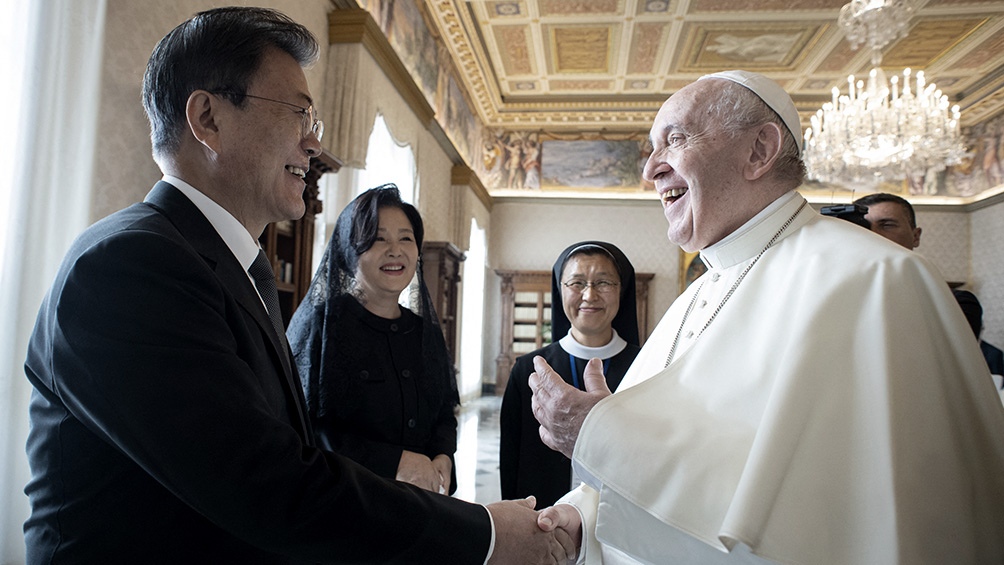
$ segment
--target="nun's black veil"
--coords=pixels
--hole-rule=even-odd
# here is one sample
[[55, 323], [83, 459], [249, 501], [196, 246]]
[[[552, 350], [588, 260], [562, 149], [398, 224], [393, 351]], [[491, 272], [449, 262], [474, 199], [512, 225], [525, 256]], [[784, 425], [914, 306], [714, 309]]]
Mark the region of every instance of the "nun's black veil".
[[591, 254], [604, 254], [612, 260], [620, 278], [620, 303], [618, 312], [612, 322], [612, 326], [619, 336], [629, 344], [640, 345], [637, 317], [635, 272], [633, 266], [622, 251], [613, 244], [599, 241], [583, 241], [567, 247], [559, 256], [552, 269], [552, 340], [557, 341], [564, 337], [572, 327], [565, 313], [562, 302], [561, 283], [562, 272], [569, 257], [580, 252]]
[[[333, 234], [306, 295], [290, 321], [287, 334], [297, 367], [311, 418], [321, 417], [342, 407], [349, 408], [353, 403], [350, 379], [338, 378], [339, 357], [353, 354], [338, 348], [340, 320], [345, 310], [346, 299], [355, 300], [356, 287], [355, 274], [359, 256], [372, 246], [378, 225], [378, 209], [385, 207], [396, 207], [403, 211], [411, 222], [420, 251], [424, 237], [424, 228], [420, 215], [414, 207], [402, 201], [397, 187], [391, 183], [364, 191], [339, 214]], [[423, 386], [432, 398], [440, 398], [454, 406], [460, 403], [453, 366], [423, 275], [421, 255], [416, 265], [417, 293], [412, 285], [411, 309], [422, 318]]]

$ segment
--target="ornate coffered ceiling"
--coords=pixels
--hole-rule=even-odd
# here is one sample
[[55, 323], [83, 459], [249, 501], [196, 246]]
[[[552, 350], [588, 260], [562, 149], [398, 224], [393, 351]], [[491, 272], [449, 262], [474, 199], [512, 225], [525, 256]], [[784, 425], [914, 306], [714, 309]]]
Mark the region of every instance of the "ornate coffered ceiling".
[[[732, 68], [755, 70], [773, 78], [791, 93], [806, 125], [809, 116], [831, 97], [830, 91], [835, 85], [845, 93], [847, 74], [865, 74], [871, 65], [866, 49], [852, 50], [835, 21], [845, 0], [766, 0], [754, 2], [731, 0], [424, 0], [425, 17], [449, 52], [475, 112], [487, 127], [507, 130], [646, 131], [661, 103], [673, 92], [706, 73]], [[882, 68], [896, 73], [906, 67], [921, 69], [961, 108], [964, 128], [1004, 114], [1004, 3], [967, 0], [918, 0], [909, 36], [885, 48]]]

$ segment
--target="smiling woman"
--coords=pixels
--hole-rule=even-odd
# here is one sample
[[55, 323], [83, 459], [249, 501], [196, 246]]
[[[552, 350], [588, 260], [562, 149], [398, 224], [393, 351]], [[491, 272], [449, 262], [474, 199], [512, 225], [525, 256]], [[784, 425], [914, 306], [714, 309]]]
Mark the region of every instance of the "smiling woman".
[[509, 499], [535, 495], [539, 508], [551, 505], [571, 488], [573, 480], [570, 460], [559, 452], [551, 450], [539, 438], [539, 425], [531, 410], [531, 394], [527, 378], [533, 370], [533, 358], [540, 355], [570, 384], [580, 389], [585, 389], [585, 364], [593, 357], [603, 359], [603, 372], [609, 389], [615, 390], [639, 351], [639, 338], [636, 301], [636, 279], [633, 266], [619, 248], [607, 242], [585, 241], [571, 245], [559, 255], [552, 272], [552, 334], [555, 342], [518, 358], [511, 371], [504, 394], [500, 416], [500, 480], [502, 498]]
[[[424, 235], [423, 221], [414, 206], [403, 202], [395, 185], [385, 185], [362, 192], [339, 216], [331, 241], [305, 299], [294, 315], [287, 333], [298, 368], [318, 444], [357, 461], [381, 476], [408, 482], [432, 491], [451, 493], [457, 488], [453, 459], [457, 441], [457, 422], [454, 411], [459, 399], [453, 367], [422, 275], [420, 253]], [[417, 312], [398, 304], [399, 297], [417, 276], [419, 297]]]

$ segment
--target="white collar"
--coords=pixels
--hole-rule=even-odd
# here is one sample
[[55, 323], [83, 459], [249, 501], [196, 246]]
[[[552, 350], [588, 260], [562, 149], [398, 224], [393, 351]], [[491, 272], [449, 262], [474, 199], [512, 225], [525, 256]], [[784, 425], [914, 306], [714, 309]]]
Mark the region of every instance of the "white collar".
[[701, 259], [709, 269], [730, 267], [753, 257], [760, 252], [769, 240], [805, 199], [792, 189], [771, 203], [739, 228], [718, 242], [700, 251]]
[[162, 180], [172, 185], [184, 194], [202, 213], [212, 225], [239, 262], [246, 272], [257, 256], [260, 248], [259, 243], [233, 215], [198, 189], [179, 178], [165, 174]]
[[590, 359], [596, 357], [602, 359], [608, 359], [618, 354], [626, 348], [627, 342], [619, 336], [615, 329], [612, 329], [612, 338], [608, 344], [598, 347], [589, 347], [581, 344], [574, 339], [570, 329], [568, 334], [559, 340], [559, 345], [563, 350], [576, 357], [582, 359]]

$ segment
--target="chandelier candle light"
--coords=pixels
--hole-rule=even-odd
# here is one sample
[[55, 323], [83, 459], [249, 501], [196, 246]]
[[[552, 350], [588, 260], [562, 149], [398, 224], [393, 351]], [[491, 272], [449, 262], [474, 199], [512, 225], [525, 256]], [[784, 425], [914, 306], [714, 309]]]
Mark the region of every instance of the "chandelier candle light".
[[839, 22], [855, 50], [860, 43], [867, 42], [872, 50], [872, 66], [867, 82], [848, 76], [848, 95], [840, 95], [837, 88], [832, 89], [832, 99], [813, 115], [804, 136], [805, 162], [811, 179], [834, 183], [875, 184], [881, 181], [897, 181], [943, 170], [946, 166], [958, 163], [967, 155], [959, 130], [959, 106], [950, 107], [948, 99], [933, 83], [927, 84], [923, 70], [915, 73], [915, 87], [911, 88], [911, 68], [904, 69], [901, 91], [899, 77], [893, 76], [889, 81], [880, 66], [882, 47], [894, 40], [904, 36], [913, 8], [907, 0], [855, 0], [842, 8]]

